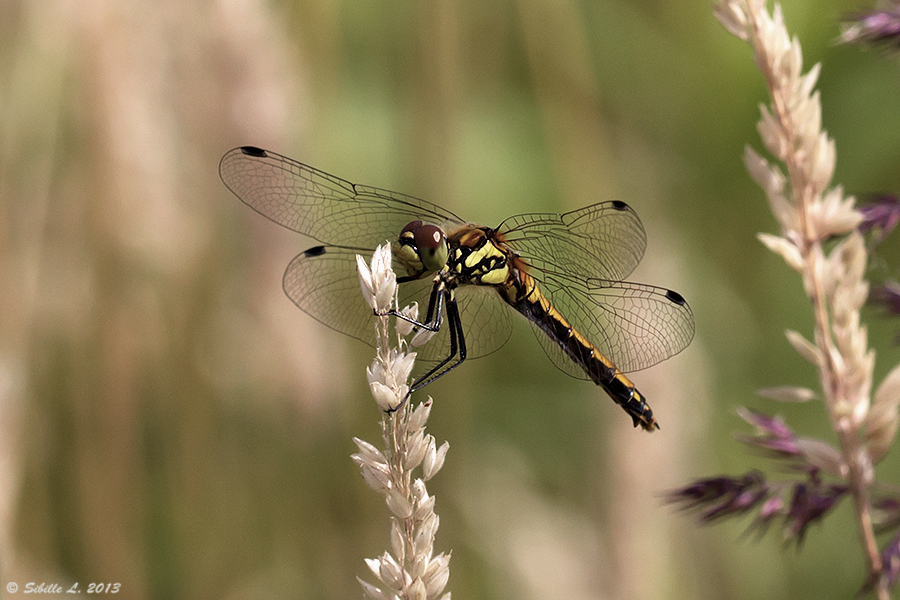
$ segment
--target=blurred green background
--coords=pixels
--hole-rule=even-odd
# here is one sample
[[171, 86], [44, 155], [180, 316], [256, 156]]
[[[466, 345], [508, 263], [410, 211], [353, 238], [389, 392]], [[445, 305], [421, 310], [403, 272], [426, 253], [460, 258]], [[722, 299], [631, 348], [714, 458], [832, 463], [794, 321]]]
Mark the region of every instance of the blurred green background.
[[[360, 598], [357, 576], [372, 580], [363, 561], [389, 547], [388, 510], [351, 463], [352, 435], [379, 443], [379, 413], [364, 382], [372, 351], [323, 327], [295, 308], [280, 290], [281, 273], [294, 255], [312, 244], [244, 207], [218, 180], [217, 161], [233, 146], [251, 144], [274, 150], [350, 180], [422, 196], [473, 220], [492, 224], [521, 211], [565, 211], [609, 198], [627, 200], [643, 219], [649, 237], [646, 257], [632, 278], [676, 289], [691, 302], [698, 334], [684, 354], [634, 376], [663, 428], [645, 435], [595, 386], [565, 377], [546, 358], [523, 321], [501, 352], [465, 365], [427, 390], [436, 399], [428, 431], [451, 445], [445, 468], [428, 484], [442, 522], [435, 548], [453, 553], [449, 588], [457, 599], [850, 598], [862, 583], [863, 561], [848, 505], [811, 532], [803, 551], [783, 550], [777, 531], [757, 543], [741, 538], [745, 522], [705, 528], [662, 504], [660, 494], [695, 477], [742, 472], [763, 462], [732, 441], [740, 404], [780, 413], [801, 432], [832, 439], [820, 405], [776, 405], [753, 395], [756, 388], [785, 384], [816, 386], [816, 374], [783, 340], [786, 327], [809, 334], [812, 321], [799, 279], [754, 238], [778, 227], [741, 163], [745, 144], [761, 148], [755, 126], [764, 90], [747, 46], [718, 26], [706, 2], [521, 0], [389, 2], [339, 0], [182, 2], [7, 0], [0, 5], [0, 272], [3, 316], [0, 320], [0, 584], [120, 582], [122, 599]], [[838, 20], [860, 2], [810, 0], [785, 3], [787, 27], [802, 40], [806, 69], [820, 60], [824, 125], [837, 142], [837, 181], [852, 193], [900, 190], [900, 64], [895, 54], [835, 45]], [[899, 325], [868, 313], [879, 381], [900, 356], [891, 341]], [[897, 274], [897, 240], [880, 247], [876, 278]], [[897, 482], [897, 461], [889, 457], [878, 476]]]

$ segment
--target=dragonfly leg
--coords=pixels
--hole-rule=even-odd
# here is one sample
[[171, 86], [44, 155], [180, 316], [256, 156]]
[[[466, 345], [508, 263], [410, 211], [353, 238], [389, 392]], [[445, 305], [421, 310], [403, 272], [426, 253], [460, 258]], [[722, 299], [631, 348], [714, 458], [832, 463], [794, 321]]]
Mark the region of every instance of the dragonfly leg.
[[[449, 355], [433, 368], [413, 382], [407, 394], [398, 405], [386, 412], [394, 412], [404, 405], [412, 393], [421, 389], [444, 375], [461, 364], [466, 358], [467, 354], [464, 335], [457, 304], [450, 291], [443, 290], [437, 301], [438, 316], [442, 311], [443, 297], [446, 293], [448, 297], [446, 304], [447, 308], [447, 318], [450, 329], [450, 350]], [[448, 367], [447, 364], [457, 356], [457, 360]]]
[[392, 309], [382, 314], [375, 312], [376, 316], [393, 316], [413, 324], [418, 330], [419, 328], [434, 332], [439, 331], [442, 321], [444, 294], [445, 288], [441, 282], [436, 282], [432, 289], [427, 308], [425, 320], [422, 322], [410, 318], [396, 310]]
[[[410, 394], [426, 386], [457, 367], [464, 362], [467, 356], [464, 333], [457, 304], [452, 292], [443, 291], [442, 296], [447, 295], [446, 304], [447, 318], [450, 329], [450, 354], [434, 367], [415, 381], [410, 388]], [[458, 356], [458, 359], [453, 364], [446, 366], [451, 360]]]

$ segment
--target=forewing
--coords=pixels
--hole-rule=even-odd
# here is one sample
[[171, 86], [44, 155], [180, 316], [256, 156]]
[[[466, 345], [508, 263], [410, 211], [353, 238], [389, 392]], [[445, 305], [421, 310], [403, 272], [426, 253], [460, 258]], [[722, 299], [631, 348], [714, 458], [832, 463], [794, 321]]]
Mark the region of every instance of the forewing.
[[[583, 337], [587, 339], [623, 372], [630, 372], [650, 367], [676, 354], [688, 346], [694, 334], [694, 321], [690, 307], [679, 294], [664, 288], [636, 283], [596, 279], [580, 280], [558, 273], [542, 273], [540, 281], [540, 288], [554, 306]], [[562, 351], [559, 345], [537, 329], [536, 335], [554, 364], [566, 373], [579, 378], [587, 378], [583, 371]]]
[[632, 208], [620, 200], [596, 204], [563, 214], [544, 213], [524, 214], [507, 219], [498, 229], [512, 248], [531, 265], [541, 270], [566, 274], [578, 279], [621, 280], [628, 276], [641, 260], [646, 246], [646, 235], [640, 220]]
[[434, 204], [411, 196], [367, 186], [357, 185], [273, 152], [251, 147], [241, 147], [229, 151], [221, 160], [219, 170], [223, 182], [244, 203], [276, 223], [326, 244], [373, 249], [378, 244], [396, 240], [402, 228], [410, 222], [418, 219], [442, 227], [459, 226], [462, 222], [458, 217]]
[[[300, 254], [291, 261], [284, 275], [283, 286], [288, 297], [302, 310], [328, 327], [374, 346], [376, 318], [372, 310], [363, 300], [357, 275], [355, 255], [360, 254], [368, 261], [370, 252], [364, 249], [322, 246]], [[503, 304], [494, 288], [465, 286], [456, 292], [469, 358], [476, 358], [491, 353], [503, 345], [510, 335], [510, 309]], [[419, 319], [424, 321], [433, 283], [431, 278], [399, 284], [400, 307], [416, 302], [419, 306]], [[426, 344], [414, 349], [421, 361], [432, 362], [442, 360], [450, 353], [449, 326], [445, 317], [440, 331]]]

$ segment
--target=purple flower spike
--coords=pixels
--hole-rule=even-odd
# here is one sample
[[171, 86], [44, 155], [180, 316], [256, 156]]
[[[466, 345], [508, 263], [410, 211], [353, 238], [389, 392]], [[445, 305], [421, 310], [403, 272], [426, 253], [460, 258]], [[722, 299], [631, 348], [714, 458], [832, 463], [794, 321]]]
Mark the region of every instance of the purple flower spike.
[[882, 576], [889, 587], [893, 587], [896, 583], [897, 579], [900, 574], [900, 534], [892, 540], [892, 541], [884, 550], [882, 556]]
[[880, 577], [874, 576], [869, 579], [860, 591], [858, 596], [861, 596], [874, 590], [876, 586], [884, 585], [886, 588], [890, 589], [894, 587], [900, 574], [900, 533], [891, 540], [891, 541], [882, 551], [881, 557], [882, 561], [882, 567], [880, 573]]
[[748, 423], [755, 426], [762, 432], [768, 433], [776, 437], [783, 438], [794, 437], [793, 431], [778, 417], [772, 417], [761, 412], [748, 409], [739, 410], [739, 415]]
[[807, 484], [800, 483], [794, 484], [794, 489], [785, 523], [785, 537], [790, 540], [795, 539], [798, 545], [802, 544], [808, 526], [814, 522], [819, 521], [844, 497], [848, 490], [847, 486], [839, 485], [823, 485], [814, 475]]
[[786, 513], [785, 504], [782, 495], [779, 493], [773, 495], [762, 504], [755, 520], [751, 527], [757, 529], [761, 537], [767, 531], [769, 526], [775, 518]]
[[891, 46], [900, 47], [900, 10], [882, 10], [858, 13], [850, 16], [840, 38], [841, 43], [856, 43], [883, 44]]
[[873, 304], [885, 308], [888, 313], [895, 315], [900, 315], [900, 285], [896, 282], [888, 282], [883, 285], [873, 288], [871, 292], [869, 301]]
[[738, 436], [739, 440], [749, 445], [756, 446], [772, 452], [776, 455], [782, 457], [794, 457], [801, 456], [802, 452], [797, 443], [797, 438], [793, 431], [780, 418], [770, 416], [760, 412], [742, 408], [738, 412], [743, 419], [757, 429], [757, 435], [750, 435]]
[[877, 532], [881, 533], [895, 529], [900, 526], [900, 499], [890, 495], [873, 497], [871, 502], [873, 511], [872, 517]]
[[859, 231], [864, 234], [870, 231], [875, 231], [875, 241], [880, 244], [887, 236], [900, 222], [900, 198], [887, 194], [877, 195], [871, 202], [859, 206], [858, 211], [863, 214], [863, 220], [858, 227]]
[[766, 499], [771, 491], [761, 472], [752, 471], [738, 478], [724, 476], [697, 481], [686, 487], [669, 492], [665, 498], [669, 503], [680, 504], [686, 509], [704, 509], [701, 516], [702, 520], [707, 522], [731, 515], [748, 513]]

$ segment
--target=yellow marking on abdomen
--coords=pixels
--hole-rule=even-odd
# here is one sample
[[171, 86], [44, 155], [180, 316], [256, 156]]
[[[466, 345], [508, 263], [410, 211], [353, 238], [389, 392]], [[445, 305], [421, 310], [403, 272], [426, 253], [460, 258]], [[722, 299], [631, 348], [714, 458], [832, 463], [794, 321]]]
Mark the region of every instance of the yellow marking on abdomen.
[[[539, 288], [536, 281], [527, 273], [520, 270], [518, 281], [511, 281], [504, 291], [504, 296], [510, 304], [530, 319], [550, 337], [559, 344], [564, 351], [581, 369], [633, 418], [635, 426], [639, 424], [646, 430], [650, 431], [658, 426], [646, 401], [630, 380], [589, 340], [582, 335], [553, 305]], [[573, 347], [572, 339], [578, 344], [579, 348]]]

